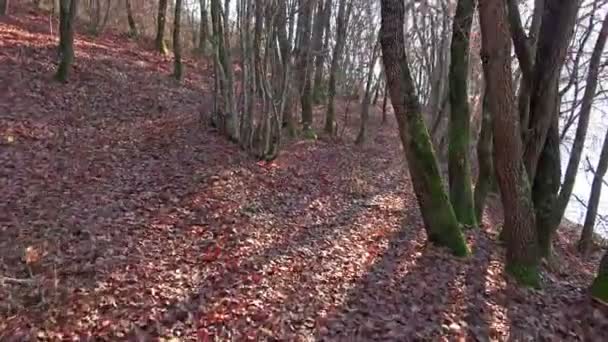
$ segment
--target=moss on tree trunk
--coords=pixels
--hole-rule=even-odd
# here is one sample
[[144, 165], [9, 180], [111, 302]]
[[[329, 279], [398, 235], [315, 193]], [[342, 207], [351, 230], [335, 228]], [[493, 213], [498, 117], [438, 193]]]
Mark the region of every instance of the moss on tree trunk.
[[68, 79], [70, 70], [74, 60], [74, 22], [77, 9], [77, 0], [62, 0], [60, 3], [60, 35], [59, 50], [61, 57], [55, 78], [61, 82], [66, 82]]
[[598, 274], [593, 283], [591, 287], [591, 292], [592, 296], [608, 304], [608, 252], [605, 253], [600, 263]]
[[484, 211], [486, 203], [487, 197], [492, 187], [494, 176], [494, 171], [492, 159], [492, 132], [491, 113], [489, 108], [488, 99], [489, 97], [486, 89], [483, 100], [482, 120], [480, 133], [477, 146], [477, 152], [479, 171], [474, 193], [475, 209], [476, 218], [478, 223], [482, 221]]
[[505, 219], [503, 230], [507, 246], [506, 269], [520, 284], [528, 286], [537, 286], [539, 282], [537, 240], [535, 225], [535, 216], [527, 174], [522, 161], [523, 147], [519, 118], [516, 108], [513, 86], [511, 60], [511, 42], [504, 3], [490, 0], [480, 0], [479, 9], [482, 34], [482, 56], [485, 78], [488, 86], [490, 109], [492, 113], [494, 160], [496, 179], [500, 189]]
[[470, 139], [470, 116], [468, 100], [468, 72], [469, 38], [475, 6], [475, 0], [458, 0], [453, 26], [453, 34], [451, 46], [451, 61], [449, 73], [449, 91], [450, 107], [448, 163], [449, 171], [450, 199], [458, 220], [464, 225], [477, 226], [472, 186], [469, 149]]
[[166, 14], [168, 2], [167, 0], [159, 0], [158, 5], [157, 27], [157, 31], [155, 41], [155, 46], [156, 50], [162, 54], [167, 54], [167, 49], [166, 44], [164, 38], [165, 27], [166, 21]]
[[422, 117], [421, 106], [415, 91], [415, 86], [410, 71], [404, 44], [405, 39], [403, 31], [405, 9], [402, 0], [383, 0], [381, 9], [382, 19], [380, 37], [388, 87], [398, 123], [400, 136], [408, 163], [410, 174], [429, 240], [439, 245], [446, 246], [451, 249], [454, 254], [462, 256], [469, 254], [467, 246], [454, 212], [444, 188], [429, 134]]

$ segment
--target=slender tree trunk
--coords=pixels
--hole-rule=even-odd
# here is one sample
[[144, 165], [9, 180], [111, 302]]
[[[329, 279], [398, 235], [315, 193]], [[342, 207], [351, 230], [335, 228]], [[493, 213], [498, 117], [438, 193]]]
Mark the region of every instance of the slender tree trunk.
[[199, 40], [198, 46], [201, 53], [205, 51], [205, 46], [207, 42], [208, 38], [208, 18], [207, 5], [206, 0], [199, 0], [200, 11], [200, 15]]
[[136, 23], [132, 12], [131, 1], [132, 0], [125, 0], [127, 14], [127, 18], [129, 27], [129, 36], [133, 37], [137, 37], [139, 35]]
[[379, 46], [378, 44], [374, 44], [374, 46], [370, 62], [367, 76], [365, 93], [362, 101], [361, 108], [361, 112], [360, 129], [357, 137], [355, 143], [357, 145], [365, 143], [366, 139], [367, 131], [367, 125], [369, 117], [369, 110], [372, 90], [372, 86], [375, 66], [376, 65], [377, 53]]
[[601, 193], [603, 183], [603, 179], [608, 169], [608, 132], [607, 130], [604, 140], [602, 149], [597, 167], [594, 174], [594, 178], [592, 184], [590, 197], [587, 206], [587, 210], [582, 232], [578, 245], [578, 248], [581, 253], [586, 256], [589, 252], [593, 241], [593, 234]]
[[335, 134], [335, 112], [334, 103], [336, 92], [338, 68], [340, 64], [346, 40], [346, 30], [352, 8], [352, 1], [347, 5], [345, 0], [340, 0], [336, 21], [336, 34], [334, 50], [329, 73], [328, 94], [327, 110], [325, 124], [325, 132], [331, 135]]
[[385, 84], [383, 97], [382, 112], [382, 124], [385, 124], [387, 120], [387, 108], [388, 92], [388, 88], [386, 80], [385, 79]]
[[326, 52], [329, 44], [331, 15], [332, 0], [324, 0], [320, 0], [320, 5], [325, 1], [325, 4], [320, 6], [323, 12], [318, 14], [318, 19], [319, 23], [316, 23], [321, 27], [317, 28], [320, 31], [318, 35], [323, 36], [324, 31], [324, 37], [319, 37], [319, 48], [315, 57], [315, 71], [313, 87], [313, 99], [315, 103], [320, 103], [322, 99], [323, 87], [323, 71]]
[[458, 0], [453, 26], [453, 32], [451, 48], [451, 60], [449, 76], [449, 97], [451, 106], [449, 128], [449, 151], [448, 156], [450, 196], [451, 202], [459, 222], [466, 226], [473, 227], [477, 225], [476, 221], [472, 185], [469, 149], [470, 141], [470, 116], [468, 99], [469, 39], [475, 7], [475, 0]]
[[[555, 115], [539, 160], [532, 190], [536, 217], [536, 225], [540, 256], [544, 258], [549, 258], [552, 254], [551, 248], [554, 229], [558, 226], [552, 226], [552, 215], [555, 205], [560, 185], [561, 175], [560, 145], [559, 136], [559, 125], [558, 116]], [[558, 112], [558, 99], [555, 99], [555, 111]], [[555, 84], [555, 93], [557, 93], [557, 84]]]
[[422, 110], [411, 74], [405, 50], [405, 39], [403, 30], [405, 10], [403, 0], [381, 0], [381, 13], [382, 19], [380, 37], [387, 81], [393, 106], [398, 123], [400, 136], [408, 163], [411, 178], [421, 211], [429, 240], [441, 245], [447, 246], [457, 255], [468, 255], [468, 249], [450, 202], [443, 186], [440, 173], [427, 129], [422, 116]]
[[0, 15], [7, 15], [9, 12], [9, 1], [11, 0], [0, 0]]
[[523, 145], [514, 95], [511, 64], [511, 44], [506, 9], [502, 2], [491, 0], [479, 0], [480, 24], [482, 32], [482, 56], [485, 78], [488, 86], [490, 110], [492, 114], [494, 158], [497, 181], [500, 189], [504, 211], [507, 248], [506, 271], [515, 277], [518, 282], [526, 285], [537, 286], [539, 281], [537, 242], [534, 211], [531, 196], [531, 191], [526, 171], [522, 163]]
[[166, 0], [159, 0], [158, 5], [157, 30], [155, 41], [155, 47], [158, 52], [162, 54], [167, 54], [167, 49], [166, 44], [164, 38], [165, 27], [166, 21], [166, 16], [168, 1]]
[[603, 20], [602, 27], [595, 45], [590, 62], [585, 91], [583, 98], [580, 112], [578, 118], [578, 124], [574, 141], [570, 152], [570, 156], [563, 182], [553, 214], [553, 231], [561, 221], [571, 196], [579, 166], [587, 133], [592, 106], [596, 93], [598, 78], [602, 55], [608, 35], [608, 13]]
[[608, 250], [602, 258], [598, 269], [598, 273], [591, 287], [591, 295], [604, 303], [608, 303]]
[[60, 35], [59, 50], [61, 57], [57, 72], [55, 76], [58, 81], [63, 82], [67, 82], [70, 70], [74, 60], [74, 22], [77, 10], [77, 4], [78, 0], [61, 0], [60, 5]]
[[483, 98], [482, 113], [482, 123], [477, 145], [477, 153], [479, 169], [474, 195], [476, 215], [477, 222], [481, 223], [488, 194], [491, 190], [494, 178], [494, 170], [492, 158], [492, 123], [489, 102], [489, 93], [486, 86]]
[[182, 4], [182, 0], [176, 0], [175, 3], [174, 24], [173, 35], [173, 41], [174, 63], [174, 76], [178, 81], [182, 79], [183, 73], [183, 67], [182, 63], [180, 34], [181, 28], [181, 20]]
[[300, 39], [298, 48], [299, 54], [299, 66], [298, 66], [300, 86], [300, 94], [302, 117], [302, 130], [305, 136], [313, 139], [315, 135], [312, 128], [313, 119], [312, 106], [312, 86], [311, 81], [312, 65], [311, 61], [312, 57], [311, 50], [311, 37], [312, 15], [315, 2], [321, 0], [300, 0], [300, 5], [301, 11], [300, 15], [299, 36]]

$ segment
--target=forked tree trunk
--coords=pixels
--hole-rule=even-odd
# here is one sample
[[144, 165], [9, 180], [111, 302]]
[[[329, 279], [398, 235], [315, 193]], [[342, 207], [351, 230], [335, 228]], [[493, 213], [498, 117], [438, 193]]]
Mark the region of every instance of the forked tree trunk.
[[451, 107], [449, 125], [449, 143], [448, 156], [450, 199], [459, 222], [466, 226], [472, 227], [477, 225], [475, 211], [472, 186], [469, 148], [470, 140], [470, 113], [468, 99], [469, 39], [475, 8], [475, 0], [458, 0], [453, 26], [453, 33], [451, 47], [451, 61], [449, 75], [449, 98]]
[[370, 62], [367, 76], [365, 93], [361, 105], [361, 112], [360, 129], [357, 137], [355, 143], [357, 145], [365, 143], [367, 134], [367, 126], [369, 118], [369, 110], [372, 90], [372, 86], [374, 73], [377, 57], [377, 53], [379, 48], [378, 44], [374, 44], [374, 46]]
[[335, 122], [335, 108], [334, 103], [336, 92], [338, 68], [340, 64], [346, 41], [346, 30], [352, 8], [352, 3], [347, 4], [346, 0], [340, 0], [336, 21], [336, 34], [334, 50], [329, 72], [328, 95], [326, 118], [324, 131], [328, 134], [333, 135], [336, 133]]
[[183, 73], [183, 67], [181, 58], [181, 44], [180, 40], [181, 22], [182, 0], [176, 0], [175, 3], [174, 24], [173, 35], [173, 41], [174, 63], [174, 76], [178, 81], [182, 79]]
[[78, 0], [61, 0], [60, 5], [60, 31], [59, 52], [61, 57], [55, 78], [61, 82], [67, 82], [72, 64], [74, 60], [74, 22], [77, 10], [77, 4]]
[[494, 139], [494, 160], [497, 181], [500, 189], [504, 211], [507, 248], [506, 271], [515, 277], [521, 284], [537, 286], [539, 281], [537, 242], [534, 211], [528, 177], [521, 158], [523, 150], [519, 120], [514, 95], [511, 64], [511, 44], [506, 9], [503, 2], [492, 0], [479, 0], [480, 23], [482, 34], [482, 56], [484, 71], [489, 93], [490, 110], [493, 116], [492, 120]]
[[416, 93], [405, 50], [405, 39], [403, 30], [405, 10], [403, 0], [381, 0], [381, 11], [382, 19], [380, 37], [383, 58], [389, 91], [399, 128], [400, 136], [408, 163], [410, 174], [429, 240], [435, 243], [449, 247], [457, 255], [468, 255], [468, 249], [450, 202], [443, 186], [440, 173], [429, 135], [422, 116], [422, 109]]
[[159, 0], [158, 5], [157, 28], [156, 36], [155, 41], [155, 48], [159, 53], [163, 54], [167, 54], [167, 49], [166, 44], [164, 38], [165, 27], [166, 21], [166, 15], [168, 0]]

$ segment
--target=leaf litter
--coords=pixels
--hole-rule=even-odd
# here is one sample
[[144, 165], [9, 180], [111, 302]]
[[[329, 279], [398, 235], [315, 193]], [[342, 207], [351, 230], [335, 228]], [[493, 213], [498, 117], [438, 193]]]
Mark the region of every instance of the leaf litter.
[[372, 125], [369, 142], [363, 148], [351, 145], [358, 123], [350, 123], [341, 139], [291, 142], [273, 163], [257, 162], [202, 124], [200, 118], [211, 109], [212, 73], [204, 61], [187, 60], [187, 77], [181, 85], [168, 78], [172, 62], [112, 33], [96, 38], [77, 34], [75, 70], [68, 85], [52, 83], [56, 39], [44, 31], [46, 17], [27, 12], [0, 21], [0, 178], [3, 198], [0, 209], [0, 340], [160, 340], [169, 341], [454, 340], [596, 340], [607, 330], [606, 309], [590, 302], [585, 291], [593, 276], [600, 252], [588, 261], [579, 260], [573, 250], [574, 233], [564, 229], [555, 245], [562, 265], [560, 271], [545, 271], [542, 291], [517, 288], [503, 275], [503, 251], [496, 238], [502, 215], [496, 207], [487, 212], [482, 229], [465, 232], [474, 254], [468, 259], [453, 258], [444, 250], [427, 244], [394, 124]]

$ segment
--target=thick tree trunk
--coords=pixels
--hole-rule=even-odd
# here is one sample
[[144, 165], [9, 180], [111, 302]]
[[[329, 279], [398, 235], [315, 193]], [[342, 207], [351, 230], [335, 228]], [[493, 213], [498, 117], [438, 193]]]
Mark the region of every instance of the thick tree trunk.
[[139, 33], [138, 32], [137, 26], [133, 16], [131, 4], [130, 0], [125, 0], [126, 9], [127, 13], [127, 17], [129, 28], [129, 36], [133, 37], [137, 37]]
[[459, 222], [467, 226], [476, 226], [476, 221], [472, 185], [469, 149], [470, 141], [470, 116], [468, 99], [469, 39], [475, 7], [475, 0], [458, 0], [453, 26], [453, 33], [451, 47], [451, 60], [449, 76], [449, 96], [451, 108], [449, 126], [449, 143], [448, 156], [450, 199]]
[[0, 0], [0, 15], [7, 15], [9, 12], [9, 1], [11, 0]]
[[428, 132], [422, 117], [422, 109], [415, 91], [415, 86], [410, 71], [404, 45], [405, 39], [403, 31], [405, 10], [403, 0], [381, 0], [381, 11], [382, 19], [380, 37], [387, 81], [393, 106], [398, 123], [400, 136], [408, 163], [411, 178], [421, 211], [429, 240], [438, 244], [447, 246], [457, 255], [468, 255], [468, 249], [455, 215], [444, 188]]
[[63, 82], [67, 82], [70, 70], [74, 60], [74, 22], [77, 10], [77, 4], [78, 0], [61, 0], [60, 5], [60, 32], [59, 52], [61, 57], [57, 71], [55, 76], [58, 81]]
[[607, 130], [604, 140], [602, 149], [597, 167], [594, 174], [594, 178], [592, 184], [590, 197], [587, 206], [587, 210], [582, 232], [578, 245], [579, 250], [583, 255], [587, 255], [589, 253], [593, 240], [593, 233], [602, 189], [604, 176], [608, 168], [608, 132]]
[[157, 31], [155, 41], [155, 46], [156, 50], [162, 54], [167, 54], [167, 49], [166, 44], [164, 38], [165, 27], [166, 21], [166, 16], [168, 1], [166, 0], [159, 0], [158, 5], [157, 27]]
[[198, 47], [201, 53], [205, 51], [205, 47], [208, 39], [208, 19], [207, 4], [206, 0], [199, 0], [200, 12], [200, 17], [199, 38]]
[[346, 30], [352, 8], [352, 3], [346, 4], [346, 0], [340, 0], [339, 5], [336, 22], [336, 34], [334, 50], [329, 73], [328, 94], [327, 110], [325, 124], [325, 132], [331, 135], [335, 134], [335, 114], [334, 101], [336, 93], [336, 88], [338, 68], [340, 64], [346, 40]]
[[480, 223], [482, 219], [487, 197], [492, 188], [494, 177], [494, 170], [492, 158], [492, 125], [491, 114], [489, 106], [489, 96], [487, 86], [483, 97], [482, 114], [482, 123], [477, 145], [477, 154], [479, 171], [474, 193], [475, 207], [475, 211], [477, 222]]
[[504, 211], [507, 249], [506, 271], [515, 277], [518, 282], [526, 285], [537, 286], [539, 281], [538, 270], [538, 258], [534, 211], [528, 178], [521, 159], [523, 148], [513, 89], [511, 62], [511, 44], [506, 9], [502, 2], [491, 0], [480, 0], [479, 6], [482, 35], [482, 57], [485, 77], [487, 82], [494, 137], [494, 160], [497, 181], [500, 189]]
[[601, 259], [599, 267], [597, 276], [594, 281], [591, 287], [591, 295], [604, 303], [608, 303], [608, 250]]
[[182, 79], [183, 73], [183, 67], [182, 63], [180, 34], [181, 28], [181, 18], [182, 4], [182, 0], [176, 0], [175, 3], [174, 24], [173, 35], [173, 41], [174, 63], [174, 76], [178, 81]]
[[555, 208], [554, 208], [552, 225], [557, 226], [561, 221], [571, 196], [579, 166], [586, 137], [593, 101], [595, 97], [602, 54], [608, 37], [608, 13], [603, 20], [602, 27], [595, 45], [589, 65], [589, 69], [586, 82], [586, 86], [578, 119], [578, 124], [574, 141], [570, 152], [570, 156], [563, 182]]

